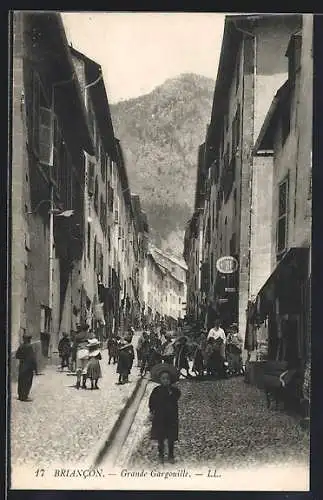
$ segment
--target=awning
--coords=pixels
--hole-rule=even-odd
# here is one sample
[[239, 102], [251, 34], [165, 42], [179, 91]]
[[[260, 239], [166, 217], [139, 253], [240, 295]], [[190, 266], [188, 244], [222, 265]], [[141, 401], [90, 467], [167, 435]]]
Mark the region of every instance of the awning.
[[308, 268], [309, 248], [305, 247], [294, 247], [289, 249], [265, 283], [257, 294], [254, 307], [252, 307], [254, 313], [256, 313], [257, 306], [255, 305], [260, 303], [260, 310], [257, 311], [262, 317], [263, 309], [263, 304], [272, 303], [277, 296], [275, 288], [277, 284], [282, 283], [288, 284], [291, 288], [291, 292], [295, 281], [300, 281], [307, 278]]

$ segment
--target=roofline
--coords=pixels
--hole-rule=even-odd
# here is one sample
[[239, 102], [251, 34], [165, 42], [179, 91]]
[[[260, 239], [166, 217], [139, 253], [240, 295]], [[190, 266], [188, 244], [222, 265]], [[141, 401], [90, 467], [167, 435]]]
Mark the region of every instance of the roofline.
[[268, 133], [270, 128], [273, 123], [279, 112], [279, 105], [285, 97], [285, 93], [289, 86], [289, 80], [287, 79], [284, 83], [278, 90], [275, 95], [272, 101], [256, 141], [253, 150], [253, 155], [257, 154], [257, 152], [262, 150], [261, 147], [263, 141]]
[[288, 13], [267, 13], [263, 14], [242, 14], [226, 15], [225, 20], [222, 43], [216, 81], [215, 85], [213, 102], [211, 114], [210, 132], [209, 137], [214, 137], [219, 130], [218, 124], [218, 120], [222, 115], [223, 107], [227, 105], [227, 97], [230, 89], [228, 83], [232, 77], [232, 73], [235, 67], [237, 54], [244, 36], [243, 29], [250, 31], [250, 36], [253, 36], [252, 29], [252, 24], [261, 19], [280, 18], [283, 16], [292, 18], [297, 17], [302, 18], [302, 14]]
[[[97, 120], [97, 113], [95, 110], [96, 117], [102, 137], [102, 141], [105, 146], [109, 150], [105, 152], [110, 154], [113, 160], [116, 155], [115, 145], [114, 136], [115, 138], [111, 114], [109, 101], [106, 89], [103, 75], [102, 66], [97, 62], [84, 54], [70, 45], [70, 53], [85, 63], [85, 68], [89, 71], [94, 71], [95, 73], [94, 81], [98, 79], [97, 83], [89, 88], [90, 96], [92, 93], [92, 103], [93, 101], [93, 95], [96, 91], [101, 96], [103, 103], [103, 107], [106, 113], [106, 124], [110, 132], [111, 141], [108, 140], [106, 132], [102, 131], [101, 130], [103, 120]], [[85, 83], [93, 83], [88, 81]], [[94, 107], [98, 108], [93, 103]], [[106, 136], [106, 142], [104, 139]], [[85, 76], [88, 77], [87, 73]]]
[[[81, 115], [79, 117], [82, 121], [83, 130], [81, 133], [82, 148], [90, 155], [94, 155], [94, 145], [89, 126], [86, 109], [83, 98], [80, 83], [77, 77], [75, 78], [76, 74], [68, 42], [64, 25], [61, 14], [59, 12], [37, 11], [30, 11], [23, 11], [24, 23], [26, 22], [32, 26], [36, 25], [40, 31], [49, 41], [54, 38], [50, 34], [54, 29], [55, 38], [59, 43], [62, 50], [59, 55], [66, 60], [66, 74], [67, 84], [71, 85], [76, 94], [77, 99], [75, 100], [76, 112]], [[47, 53], [46, 57], [50, 59]], [[26, 37], [27, 30], [24, 35]], [[54, 56], [58, 55], [56, 52]]]
[[161, 254], [166, 258], [170, 260], [176, 264], [180, 267], [185, 270], [187, 270], [187, 267], [175, 257], [170, 256], [169, 254], [156, 247], [152, 245], [151, 247], [153, 252], [154, 250], [158, 253]]
[[101, 65], [97, 62], [94, 60], [90, 58], [80, 51], [76, 49], [70, 44], [69, 43], [70, 52], [77, 57], [82, 60], [87, 64], [92, 64], [97, 66], [101, 68]]

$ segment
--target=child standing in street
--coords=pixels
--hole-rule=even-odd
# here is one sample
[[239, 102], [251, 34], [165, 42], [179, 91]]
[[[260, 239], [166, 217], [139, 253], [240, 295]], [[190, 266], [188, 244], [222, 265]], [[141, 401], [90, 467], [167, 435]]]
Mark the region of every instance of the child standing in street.
[[165, 439], [168, 443], [168, 458], [170, 463], [175, 463], [174, 454], [174, 444], [178, 439], [178, 401], [181, 394], [179, 389], [173, 385], [178, 379], [178, 373], [174, 366], [163, 363], [154, 367], [152, 371], [152, 378], [160, 383], [154, 388], [150, 396], [149, 403], [149, 407], [152, 417], [151, 439], [158, 441], [158, 447], [159, 461], [164, 464]]
[[126, 337], [123, 343], [120, 345], [118, 359], [117, 372], [119, 376], [118, 384], [123, 384], [129, 382], [129, 378], [128, 378], [132, 368], [134, 357], [134, 349], [130, 338]]
[[87, 366], [87, 371], [86, 376], [91, 382], [91, 389], [99, 389], [98, 382], [99, 378], [102, 378], [102, 374], [101, 370], [100, 361], [102, 359], [101, 352], [99, 348], [100, 344], [98, 340], [94, 338], [95, 339], [90, 339], [88, 343], [89, 355], [88, 354], [89, 360]]
[[100, 378], [102, 378], [102, 374], [101, 370], [100, 361], [102, 357], [100, 352], [93, 352], [89, 354], [89, 362], [87, 368], [87, 378], [89, 378], [91, 382], [91, 389], [99, 389], [98, 384], [99, 377]]

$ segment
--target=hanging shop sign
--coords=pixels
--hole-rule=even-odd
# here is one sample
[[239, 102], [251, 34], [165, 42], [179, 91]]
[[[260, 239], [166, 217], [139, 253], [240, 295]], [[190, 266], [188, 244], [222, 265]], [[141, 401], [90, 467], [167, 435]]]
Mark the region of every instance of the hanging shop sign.
[[225, 256], [220, 258], [219, 258], [216, 263], [216, 267], [219, 272], [225, 274], [231, 274], [237, 271], [238, 267], [238, 260], [231, 256]]

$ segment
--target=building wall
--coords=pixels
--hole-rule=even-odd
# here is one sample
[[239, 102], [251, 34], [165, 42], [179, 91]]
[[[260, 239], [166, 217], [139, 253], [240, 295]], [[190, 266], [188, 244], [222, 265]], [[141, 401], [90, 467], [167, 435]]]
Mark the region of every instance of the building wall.
[[253, 167], [252, 200], [251, 215], [251, 232], [250, 255], [250, 298], [254, 297], [270, 275], [272, 270], [272, 247], [271, 243], [272, 231], [272, 215], [271, 215], [273, 203], [272, 199], [273, 191], [273, 160], [272, 156], [263, 156], [254, 158]]
[[302, 246], [305, 244], [311, 244], [312, 200], [311, 190], [312, 166], [312, 143], [313, 121], [313, 52], [312, 48], [313, 42], [313, 15], [304, 13], [303, 19], [301, 62], [301, 72], [299, 76], [299, 89], [298, 110], [296, 118], [296, 126], [298, 130], [297, 180], [296, 203], [295, 229], [293, 239], [293, 245], [298, 246]]
[[296, 74], [295, 91], [292, 101], [291, 109], [290, 132], [284, 144], [282, 142], [282, 129], [280, 120], [277, 128], [274, 143], [274, 179], [273, 202], [272, 247], [272, 267], [277, 266], [276, 247], [276, 233], [278, 214], [278, 206], [279, 184], [288, 175], [289, 180], [288, 203], [287, 247], [309, 246], [311, 242], [311, 196], [310, 192], [311, 172], [312, 130], [313, 75], [312, 40], [312, 16], [307, 14], [304, 18], [304, 28], [302, 32], [301, 66], [300, 71]]
[[[253, 158], [253, 146], [273, 98], [278, 89], [286, 79], [288, 62], [285, 56], [290, 36], [299, 26], [299, 19], [294, 16], [273, 17], [269, 15], [249, 27], [250, 34], [244, 33], [237, 55], [236, 64], [229, 86], [227, 102], [223, 104], [223, 123], [216, 124], [219, 133], [223, 127], [223, 138], [216, 146], [220, 163], [218, 183], [213, 183], [205, 201], [204, 229], [209, 217], [211, 224], [211, 244], [207, 244], [204, 231], [203, 241], [204, 261], [209, 261], [210, 281], [208, 300], [214, 301], [216, 273], [216, 260], [220, 257], [235, 252], [239, 259], [239, 305], [238, 319], [240, 334], [244, 337], [246, 326], [246, 312], [248, 301], [271, 272], [272, 258], [272, 250], [270, 246], [271, 228], [269, 213], [271, 206], [270, 193], [267, 203], [260, 193], [272, 185], [272, 160]], [[214, 224], [213, 211], [221, 184], [221, 174], [224, 168], [223, 154], [228, 152], [228, 165], [235, 158], [235, 173], [231, 191], [226, 201], [222, 202], [218, 217], [218, 225]], [[240, 139], [237, 149], [233, 152], [233, 123], [240, 104]], [[230, 242], [235, 234], [236, 247], [230, 249]]]
[[26, 295], [25, 268], [26, 263], [25, 254], [25, 245], [24, 236], [27, 224], [25, 218], [29, 216], [25, 214], [25, 194], [24, 189], [26, 172], [26, 135], [21, 108], [22, 97], [24, 93], [23, 54], [23, 14], [19, 12], [14, 12], [13, 17], [13, 57], [12, 116], [12, 124], [13, 128], [12, 145], [12, 196], [11, 200], [12, 220], [11, 263], [11, 347], [13, 351], [18, 347], [23, 330], [26, 326], [26, 319], [23, 310], [24, 299]]

